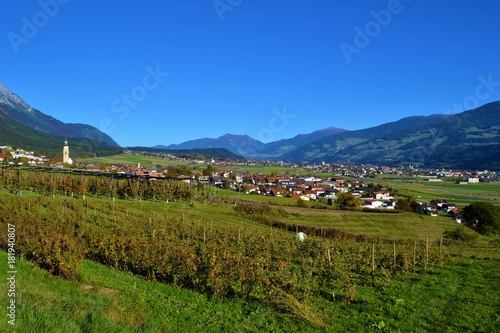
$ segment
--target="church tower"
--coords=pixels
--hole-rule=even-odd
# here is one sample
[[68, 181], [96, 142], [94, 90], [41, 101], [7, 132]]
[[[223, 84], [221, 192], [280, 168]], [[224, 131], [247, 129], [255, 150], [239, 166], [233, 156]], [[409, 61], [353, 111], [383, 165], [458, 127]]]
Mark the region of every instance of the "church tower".
[[69, 147], [68, 145], [67, 138], [64, 143], [63, 152], [63, 164], [66, 163], [70, 163], [69, 151]]

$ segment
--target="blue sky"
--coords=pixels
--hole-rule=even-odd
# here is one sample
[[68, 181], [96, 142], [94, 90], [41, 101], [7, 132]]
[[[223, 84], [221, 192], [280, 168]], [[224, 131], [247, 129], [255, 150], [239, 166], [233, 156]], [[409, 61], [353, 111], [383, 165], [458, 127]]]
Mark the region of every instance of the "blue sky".
[[121, 1], [46, 0], [34, 1], [0, 0], [0, 82], [35, 108], [65, 122], [88, 123], [108, 133], [122, 146], [169, 144], [205, 137], [217, 137], [226, 133], [245, 134], [265, 142], [273, 141], [332, 126], [353, 130], [374, 126], [408, 116], [457, 112], [500, 99], [500, 1], [313, 1], [220, 0], [196, 1]]

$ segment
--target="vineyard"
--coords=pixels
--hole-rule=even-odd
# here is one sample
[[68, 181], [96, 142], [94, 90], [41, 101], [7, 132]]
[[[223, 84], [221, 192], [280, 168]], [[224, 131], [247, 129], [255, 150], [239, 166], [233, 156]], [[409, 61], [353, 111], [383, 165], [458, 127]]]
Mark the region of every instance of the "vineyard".
[[[394, 281], [408, 281], [444, 265], [448, 259], [448, 247], [439, 239], [392, 241], [353, 235], [333, 229], [308, 229], [305, 241], [294, 240], [292, 231], [299, 231], [299, 226], [286, 224], [287, 213], [265, 204], [242, 202], [237, 205], [217, 195], [207, 186], [196, 187], [182, 182], [139, 180], [24, 172], [2, 169], [0, 173], [0, 181], [3, 187], [21, 195], [0, 195], [1, 248], [7, 249], [7, 223], [15, 223], [17, 231], [17, 253], [52, 274], [70, 280], [78, 279], [78, 269], [84, 260], [89, 260], [154, 281], [190, 289], [212, 297], [231, 298], [254, 301], [276, 307], [278, 311], [319, 326], [329, 326], [329, 321], [315, 314], [314, 303], [319, 298], [328, 302], [348, 304], [357, 301], [359, 289], [371, 288], [375, 291], [381, 291]], [[224, 212], [218, 215], [209, 213], [216, 211]]]

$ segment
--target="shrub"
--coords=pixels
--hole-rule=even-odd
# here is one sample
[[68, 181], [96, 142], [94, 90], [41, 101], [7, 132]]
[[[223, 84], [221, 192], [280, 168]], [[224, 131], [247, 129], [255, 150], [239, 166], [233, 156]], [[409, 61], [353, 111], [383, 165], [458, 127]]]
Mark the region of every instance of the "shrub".
[[474, 229], [481, 234], [486, 235], [496, 234], [500, 233], [500, 207], [488, 202], [477, 202], [469, 205], [464, 208], [463, 213], [464, 224]]
[[472, 231], [467, 229], [468, 228], [458, 226], [451, 230], [448, 230], [443, 233], [443, 237], [446, 239], [454, 240], [466, 243], [472, 243], [479, 237], [476, 233]]

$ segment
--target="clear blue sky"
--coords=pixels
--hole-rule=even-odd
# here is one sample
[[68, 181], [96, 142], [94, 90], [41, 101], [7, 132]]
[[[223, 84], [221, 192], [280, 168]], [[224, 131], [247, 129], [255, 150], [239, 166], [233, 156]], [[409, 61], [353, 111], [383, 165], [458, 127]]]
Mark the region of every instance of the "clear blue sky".
[[455, 112], [500, 99], [500, 1], [286, 1], [219, 0], [197, 1], [120, 1], [46, 0], [36, 1], [0, 0], [0, 82], [35, 108], [65, 122], [89, 123], [108, 133], [122, 146], [167, 144], [205, 137], [217, 137], [226, 133], [245, 134], [265, 142], [286, 138], [331, 126], [353, 130], [374, 126], [408, 116]]

